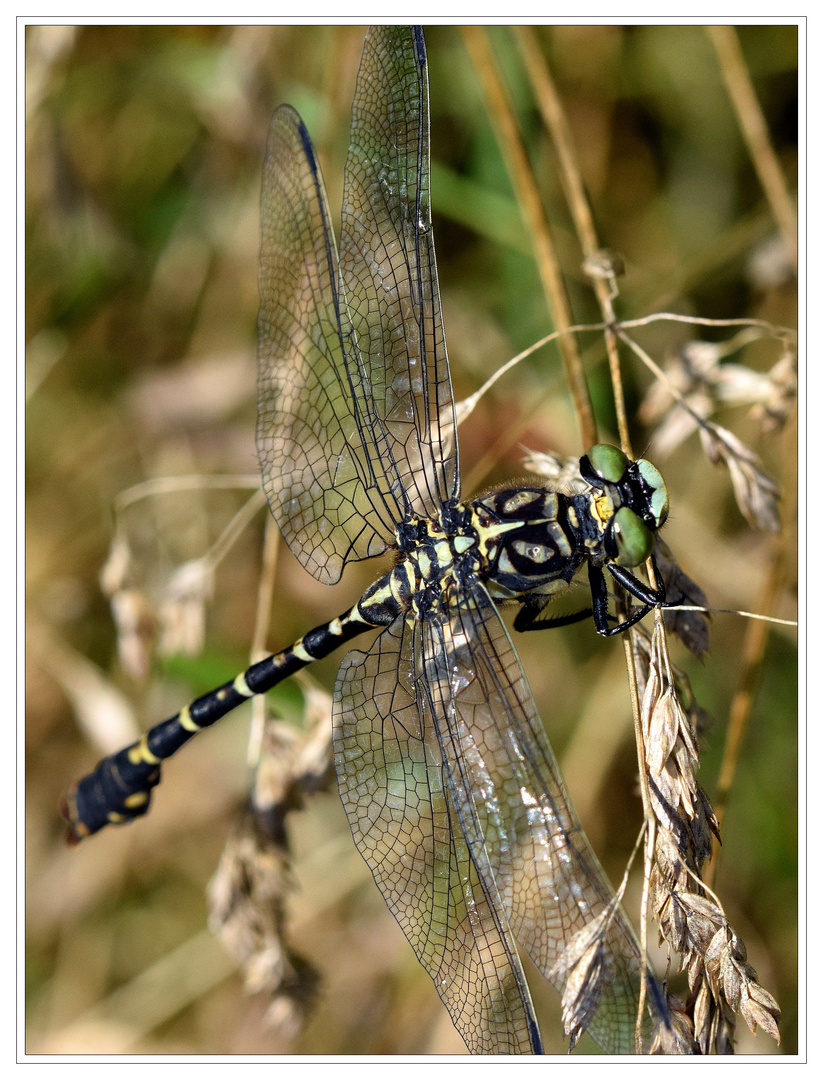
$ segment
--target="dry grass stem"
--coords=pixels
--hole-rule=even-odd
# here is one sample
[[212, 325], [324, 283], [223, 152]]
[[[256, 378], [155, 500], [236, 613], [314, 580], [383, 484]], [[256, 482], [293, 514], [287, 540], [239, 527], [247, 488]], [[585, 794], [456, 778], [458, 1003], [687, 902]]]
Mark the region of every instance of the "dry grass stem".
[[704, 451], [713, 465], [722, 461], [728, 469], [738, 507], [752, 526], [765, 531], [777, 531], [779, 527], [779, 513], [777, 503], [779, 492], [776, 484], [760, 469], [758, 457], [739, 439], [726, 429], [706, 419], [699, 414], [642, 347], [618, 329], [619, 335], [656, 375], [696, 424]]
[[116, 525], [118, 518], [127, 508], [140, 501], [160, 495], [200, 490], [235, 490], [247, 488], [257, 491], [260, 485], [259, 475], [253, 474], [243, 476], [211, 475], [194, 474], [163, 477], [155, 477], [130, 486], [117, 494], [111, 502]]
[[678, 605], [673, 610], [679, 612], [695, 612], [709, 615], [714, 614], [729, 614], [750, 620], [759, 621], [773, 625], [796, 629], [798, 625], [798, 619], [783, 619], [775, 616], [762, 614], [740, 609], [727, 609], [702, 606]]
[[757, 1025], [777, 1040], [780, 1011], [773, 997], [756, 982], [756, 973], [746, 961], [745, 947], [729, 924], [716, 898], [709, 895], [701, 880], [702, 865], [712, 856], [713, 838], [719, 838], [718, 825], [708, 798], [696, 779], [698, 756], [695, 728], [698, 714], [683, 707], [661, 624], [656, 623], [645, 669], [641, 719], [649, 786], [657, 828], [651, 884], [652, 907], [663, 939], [671, 951], [681, 955], [681, 969], [688, 971], [689, 997], [680, 1015], [692, 1018], [694, 1039], [701, 1053], [733, 1053], [734, 1013], [739, 1012], [753, 1032]]
[[565, 335], [585, 332], [604, 331], [607, 324], [587, 324], [571, 326], [564, 329], [555, 331], [539, 340], [512, 358], [495, 370], [479, 389], [461, 401], [455, 403], [455, 419], [457, 426], [464, 422], [472, 413], [481, 399], [498, 381], [502, 376], [506, 374], [521, 362], [542, 348]]
[[291, 946], [287, 900], [294, 887], [291, 875], [287, 820], [290, 814], [302, 808], [306, 795], [329, 788], [332, 779], [330, 701], [329, 694], [311, 687], [306, 690], [305, 728], [301, 733], [271, 718], [265, 724], [250, 806], [234, 826], [209, 887], [210, 927], [241, 967], [248, 993], [267, 993], [272, 1000], [266, 1014], [267, 1022], [285, 1038], [293, 1039], [303, 1025], [315, 1001], [319, 978], [313, 966]]
[[[615, 320], [612, 302], [617, 293], [616, 278], [622, 271], [622, 259], [608, 258], [608, 254], [600, 249], [593, 217], [586, 194], [572, 134], [547, 64], [538, 46], [535, 32], [529, 27], [520, 27], [515, 32], [540, 112], [558, 156], [560, 177], [584, 256], [583, 268], [588, 273], [607, 328], [604, 337], [612, 380], [615, 406], [621, 445], [627, 453], [631, 453], [628, 421], [621, 380], [617, 342], [610, 326]], [[592, 443], [584, 440], [584, 446]]]
[[[555, 323], [562, 330], [567, 330], [574, 322], [561, 268], [549, 226], [525, 147], [507, 94], [485, 31], [477, 27], [464, 27], [461, 31], [483, 89], [511, 180], [532, 242], [546, 298]], [[587, 447], [597, 442], [595, 422], [581, 358], [572, 335], [565, 334], [560, 339], [560, 349], [577, 415], [582, 444]]]
[[706, 28], [719, 58], [722, 73], [738, 118], [751, 158], [780, 229], [783, 240], [790, 252], [796, 274], [797, 268], [797, 224], [795, 210], [776, 154], [772, 145], [767, 125], [749, 74], [735, 29], [731, 26], [714, 25]]

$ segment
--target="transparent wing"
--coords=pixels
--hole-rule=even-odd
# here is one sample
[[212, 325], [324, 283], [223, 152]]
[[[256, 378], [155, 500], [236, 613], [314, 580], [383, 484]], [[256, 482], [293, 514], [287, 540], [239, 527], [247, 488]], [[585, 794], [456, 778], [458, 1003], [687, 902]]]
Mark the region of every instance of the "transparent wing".
[[421, 27], [380, 26], [371, 28], [366, 36], [353, 105], [351, 138], [345, 173], [340, 249], [341, 290], [347, 302], [348, 329], [365, 366], [361, 379], [352, 378], [359, 413], [379, 421], [371, 428], [374, 450], [391, 484], [386, 496], [404, 511], [434, 517], [441, 503], [459, 491], [452, 393], [441, 314], [430, 206], [429, 100], [426, 55]]
[[493, 883], [481, 881], [457, 818], [452, 794], [446, 781], [437, 735], [430, 724], [422, 725], [415, 689], [415, 675], [420, 653], [420, 623], [400, 619], [378, 637], [369, 652], [349, 652], [341, 667], [335, 692], [334, 737], [335, 763], [340, 793], [355, 840], [389, 906], [435, 986], [470, 1051], [478, 1053], [533, 1053], [539, 1050], [539, 1037], [525, 980]]
[[[469, 593], [451, 592], [448, 612], [423, 626], [423, 652], [417, 671], [423, 725], [434, 724], [440, 731], [441, 750], [461, 824], [481, 878], [493, 878], [514, 935], [540, 970], [562, 994], [567, 1031], [576, 1037], [583, 1028], [609, 1053], [633, 1053], [642, 968], [638, 943], [576, 817], [513, 645], [484, 587], [477, 584]], [[651, 985], [652, 1009], [660, 997]]]
[[269, 134], [261, 202], [260, 309], [258, 324], [258, 413], [257, 444], [266, 494], [275, 519], [292, 552], [315, 577], [329, 584], [339, 579], [345, 562], [380, 554], [393, 539], [392, 522], [374, 502], [376, 488], [353, 409], [340, 326], [336, 251], [322, 179], [309, 136], [300, 118], [290, 106], [282, 106], [274, 113]]
[[265, 490], [273, 513], [293, 553], [321, 582], [337, 581], [346, 562], [378, 555], [394, 540], [394, 524], [410, 512], [433, 515], [444, 498], [456, 494], [458, 483], [451, 389], [441, 316], [429, 206], [428, 86], [422, 32], [409, 28], [377, 27], [367, 37], [354, 100], [351, 144], [346, 168], [340, 270], [322, 178], [309, 135], [296, 112], [286, 105], [276, 111], [270, 128], [261, 204], [258, 424], [257, 440]]

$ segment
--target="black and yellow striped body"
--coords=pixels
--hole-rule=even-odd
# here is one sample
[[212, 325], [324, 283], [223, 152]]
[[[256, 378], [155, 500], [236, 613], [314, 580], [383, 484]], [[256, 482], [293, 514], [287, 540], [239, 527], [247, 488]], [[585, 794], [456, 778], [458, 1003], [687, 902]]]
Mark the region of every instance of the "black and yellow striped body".
[[[144, 815], [149, 808], [152, 788], [160, 782], [161, 764], [200, 731], [206, 729], [254, 695], [265, 693], [315, 660], [321, 659], [363, 632], [390, 625], [402, 613], [412, 608], [420, 618], [443, 589], [444, 579], [468, 549], [479, 547], [469, 511], [464, 507], [443, 508], [446, 520], [404, 522], [398, 530], [398, 545], [403, 555], [394, 568], [371, 586], [357, 604], [342, 615], [311, 630], [290, 647], [255, 664], [231, 681], [190, 703], [181, 712], [153, 727], [139, 741], [102, 760], [94, 771], [72, 786], [65, 796], [62, 812], [69, 825], [69, 841], [77, 842], [110, 824], [121, 824]], [[478, 559], [471, 564], [477, 569]]]
[[174, 716], [154, 726], [137, 742], [102, 760], [94, 771], [72, 786], [64, 798], [63, 814], [69, 825], [69, 840], [76, 842], [110, 824], [120, 824], [141, 816], [149, 809], [151, 789], [160, 782], [160, 765], [202, 729], [209, 727], [251, 697], [266, 692], [309, 664], [328, 655], [346, 641], [375, 627], [361, 616], [358, 604], [344, 614], [312, 630], [290, 647], [251, 666], [233, 680], [197, 699]]
[[[179, 713], [152, 728], [138, 742], [102, 760], [94, 771], [71, 787], [63, 803], [71, 840], [76, 842], [109, 824], [121, 824], [147, 813], [151, 789], [159, 783], [161, 764], [197, 734], [255, 695], [267, 692], [291, 675], [367, 631], [391, 625], [404, 612], [421, 621], [439, 616], [455, 585], [464, 589], [480, 579], [496, 601], [520, 600], [524, 609], [514, 628], [525, 630], [552, 624], [535, 619], [556, 592], [566, 589], [585, 562], [594, 574], [609, 560], [608, 533], [619, 500], [598, 489], [570, 496], [539, 486], [495, 491], [468, 504], [447, 500], [435, 519], [407, 518], [396, 529], [397, 563], [391, 571], [377, 580], [348, 612], [311, 630], [292, 646], [253, 665], [230, 682], [192, 702]], [[632, 590], [646, 603], [660, 602], [662, 597], [644, 595], [638, 582]], [[601, 633], [613, 633], [602, 616], [598, 628]]]
[[[255, 664], [226, 684], [195, 700], [176, 715], [154, 726], [137, 742], [102, 760], [94, 771], [73, 785], [64, 797], [63, 814], [69, 825], [69, 841], [77, 842], [110, 824], [121, 824], [146, 814], [149, 808], [152, 788], [160, 782], [161, 765], [202, 729], [206, 729], [254, 695], [265, 693], [315, 660], [322, 659], [348, 641], [369, 630], [389, 625], [402, 613], [411, 609], [421, 618], [443, 589], [444, 578], [468, 549], [478, 549], [477, 535], [471, 524], [471, 513], [464, 507], [443, 508], [446, 520], [404, 522], [398, 530], [398, 545], [403, 555], [394, 568], [371, 586], [357, 604], [342, 615], [311, 630], [290, 647]], [[476, 558], [471, 562], [475, 571], [480, 565]]]

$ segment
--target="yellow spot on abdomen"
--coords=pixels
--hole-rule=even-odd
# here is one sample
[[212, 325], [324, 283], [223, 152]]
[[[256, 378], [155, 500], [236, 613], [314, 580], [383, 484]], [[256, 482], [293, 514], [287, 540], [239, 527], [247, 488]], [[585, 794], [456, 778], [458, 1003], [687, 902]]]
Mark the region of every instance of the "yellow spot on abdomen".
[[139, 742], [129, 749], [129, 759], [132, 764], [136, 765], [142, 763], [155, 764], [159, 764], [161, 759], [155, 756], [149, 749], [147, 742], [146, 735]]
[[178, 721], [185, 730], [195, 732], [201, 730], [200, 726], [192, 719], [189, 706], [187, 706], [179, 713]]
[[234, 679], [233, 686], [237, 693], [245, 697], [250, 697], [254, 696], [254, 691], [249, 687], [245, 677], [245, 673], [241, 673]]
[[311, 662], [313, 658], [300, 640], [292, 646], [292, 652], [301, 660], [307, 662]]

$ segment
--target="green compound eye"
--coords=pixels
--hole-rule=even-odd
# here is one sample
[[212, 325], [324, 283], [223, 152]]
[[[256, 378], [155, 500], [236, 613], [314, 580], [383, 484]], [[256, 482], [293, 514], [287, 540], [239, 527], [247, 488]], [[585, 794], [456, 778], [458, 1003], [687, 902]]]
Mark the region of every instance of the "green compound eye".
[[669, 508], [668, 496], [666, 486], [662, 476], [655, 466], [646, 459], [638, 459], [636, 467], [639, 474], [650, 490], [648, 503], [657, 528], [661, 527], [665, 522], [668, 516]]
[[635, 512], [627, 506], [618, 509], [613, 519], [613, 533], [618, 553], [616, 561], [618, 565], [632, 568], [638, 566], [648, 558], [651, 553], [653, 545], [653, 533]]
[[609, 444], [597, 444], [588, 451], [587, 456], [594, 472], [608, 482], [616, 483], [620, 481], [630, 464], [629, 458], [619, 449]]

